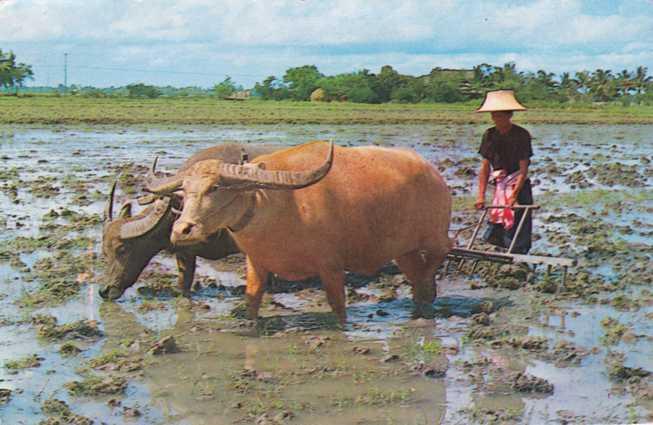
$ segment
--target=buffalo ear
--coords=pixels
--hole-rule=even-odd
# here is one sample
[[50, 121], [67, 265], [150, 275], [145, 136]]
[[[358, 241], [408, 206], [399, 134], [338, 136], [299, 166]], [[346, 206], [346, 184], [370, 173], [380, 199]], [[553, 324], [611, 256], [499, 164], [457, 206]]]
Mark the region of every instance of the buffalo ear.
[[132, 206], [131, 202], [126, 202], [121, 208], [119, 213], [119, 217], [122, 218], [130, 218], [132, 215]]

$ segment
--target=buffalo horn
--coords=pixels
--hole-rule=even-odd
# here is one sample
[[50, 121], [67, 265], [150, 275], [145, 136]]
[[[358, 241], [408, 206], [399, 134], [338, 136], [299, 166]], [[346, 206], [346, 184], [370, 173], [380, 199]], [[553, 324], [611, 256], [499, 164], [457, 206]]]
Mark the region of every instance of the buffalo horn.
[[132, 202], [130, 201], [126, 201], [122, 206], [119, 213], [119, 217], [122, 218], [128, 218], [132, 216]]
[[158, 196], [157, 196], [153, 194], [147, 194], [149, 195], [144, 195], [137, 198], [137, 201], [140, 206], [150, 205], [158, 199]]
[[113, 206], [115, 190], [117, 184], [117, 180], [115, 180], [112, 185], [110, 191], [108, 199], [106, 205], [105, 204], [104, 219], [106, 221], [110, 221], [114, 218], [112, 218], [113, 212]]
[[149, 180], [153, 180], [156, 179], [156, 167], [158, 163], [158, 157], [157, 155], [153, 161], [151, 168], [148, 171], [148, 178]]
[[182, 185], [183, 181], [183, 175], [177, 175], [173, 176], [167, 177], [157, 179], [150, 181], [145, 189], [148, 193], [149, 192], [162, 195], [168, 195], [180, 189]]
[[333, 160], [334, 144], [330, 141], [328, 156], [324, 163], [318, 168], [311, 171], [303, 171], [299, 172], [291, 171], [270, 171], [257, 167], [249, 167], [236, 164], [221, 163], [219, 171], [220, 175], [226, 179], [228, 183], [221, 182], [220, 187], [246, 190], [254, 188], [284, 190], [300, 189], [316, 183], [326, 176], [331, 167]]
[[157, 200], [149, 211], [145, 214], [137, 216], [123, 224], [120, 229], [120, 239], [130, 239], [139, 237], [152, 230], [161, 220], [165, 215], [169, 209], [170, 203], [170, 198], [162, 198], [164, 199]]

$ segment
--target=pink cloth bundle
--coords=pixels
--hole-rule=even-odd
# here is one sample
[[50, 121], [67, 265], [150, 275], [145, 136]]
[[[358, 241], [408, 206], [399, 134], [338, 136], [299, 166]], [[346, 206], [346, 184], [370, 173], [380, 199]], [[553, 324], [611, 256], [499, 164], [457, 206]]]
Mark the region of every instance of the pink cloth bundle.
[[[519, 170], [507, 176], [504, 170], [497, 170], [492, 173], [491, 178], [496, 185], [492, 203], [492, 206], [504, 206], [509, 204], [509, 200], [516, 188], [517, 178], [519, 175]], [[515, 216], [514, 210], [510, 208], [494, 208], [489, 210], [489, 222], [503, 225], [504, 229], [509, 230], [514, 226]]]

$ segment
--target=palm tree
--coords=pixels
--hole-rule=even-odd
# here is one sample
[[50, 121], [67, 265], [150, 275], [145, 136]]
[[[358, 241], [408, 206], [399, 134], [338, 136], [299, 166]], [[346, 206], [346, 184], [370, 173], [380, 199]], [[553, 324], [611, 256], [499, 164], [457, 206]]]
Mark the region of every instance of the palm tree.
[[580, 71], [575, 73], [575, 81], [581, 93], [587, 93], [591, 84], [591, 78], [589, 72], [584, 70], [585, 71]]
[[611, 70], [597, 69], [592, 73], [591, 78], [590, 92], [598, 101], [607, 101], [615, 97], [617, 90], [613, 75]]
[[538, 70], [536, 75], [536, 80], [540, 82], [544, 86], [549, 93], [556, 87], [556, 83], [554, 80], [554, 73], [548, 73], [543, 70]]
[[572, 79], [570, 74], [569, 72], [565, 72], [561, 74], [560, 78], [559, 87], [565, 89], [575, 88], [577, 84], [574, 79]]
[[649, 83], [653, 82], [653, 77], [647, 76], [648, 68], [640, 65], [636, 70], [633, 77], [634, 85], [637, 94], [641, 94], [645, 90]]
[[574, 98], [578, 93], [578, 87], [579, 85], [577, 81], [572, 78], [569, 72], [565, 72], [560, 75], [560, 81], [558, 86], [565, 97], [570, 98]]
[[492, 86], [492, 81], [491, 77], [494, 68], [491, 65], [486, 63], [482, 63], [473, 67], [473, 71], [474, 75], [472, 85], [473, 90], [479, 93], [482, 93]]
[[630, 91], [634, 86], [635, 84], [632, 78], [632, 74], [628, 70], [624, 69], [616, 75], [618, 90], [621, 95], [628, 95]]
[[495, 66], [491, 75], [491, 79], [494, 84], [500, 86], [504, 88], [511, 88], [515, 89], [521, 84], [522, 80], [522, 74], [517, 71], [515, 62], [508, 62], [501, 67]]

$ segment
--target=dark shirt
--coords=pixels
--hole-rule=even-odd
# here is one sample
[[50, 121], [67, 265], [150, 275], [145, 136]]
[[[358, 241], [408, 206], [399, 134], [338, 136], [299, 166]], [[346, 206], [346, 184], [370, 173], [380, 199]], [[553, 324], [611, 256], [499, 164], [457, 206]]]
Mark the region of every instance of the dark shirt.
[[512, 174], [519, 169], [519, 161], [524, 159], [528, 160], [533, 154], [531, 143], [531, 137], [528, 131], [521, 127], [513, 124], [510, 130], [506, 134], [502, 134], [494, 127], [490, 128], [483, 134], [482, 141], [479, 151], [482, 157], [489, 160], [493, 170], [503, 169], [508, 174]]

